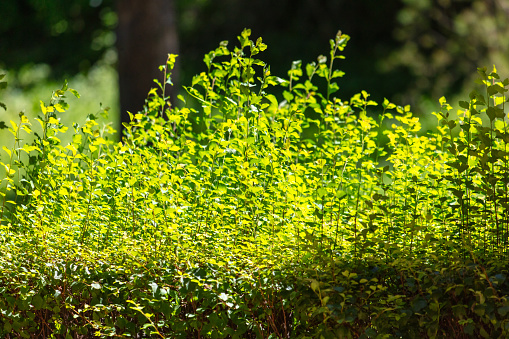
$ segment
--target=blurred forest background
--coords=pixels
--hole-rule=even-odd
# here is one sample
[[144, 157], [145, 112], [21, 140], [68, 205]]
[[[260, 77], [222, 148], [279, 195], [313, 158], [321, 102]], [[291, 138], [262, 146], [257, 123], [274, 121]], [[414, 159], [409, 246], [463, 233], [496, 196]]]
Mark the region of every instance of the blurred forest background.
[[[140, 110], [154, 77], [161, 78], [157, 66], [165, 63], [167, 52], [179, 54], [174, 80], [176, 85], [173, 98], [181, 86], [190, 84], [193, 75], [205, 70], [202, 60], [205, 53], [218, 46], [220, 41], [229, 40], [232, 47], [237, 43], [236, 37], [245, 28], [251, 28], [253, 38], [262, 37], [269, 48], [259, 57], [271, 65], [271, 73], [285, 78], [293, 60], [300, 59], [304, 64], [315, 60], [318, 55], [328, 53], [329, 41], [339, 29], [352, 37], [345, 53], [346, 59], [335, 65], [347, 74], [340, 80], [338, 96], [346, 100], [361, 90], [371, 93], [374, 100], [381, 101], [385, 97], [400, 105], [412, 104], [413, 113], [422, 114], [438, 109], [438, 100], [443, 94], [454, 103], [458, 95], [466, 95], [472, 89], [477, 67], [496, 65], [502, 77], [509, 76], [509, 0], [501, 0], [255, 0], [1, 0], [0, 5], [0, 73], [7, 73], [8, 89], [0, 92], [0, 100], [8, 106], [7, 114], [0, 108], [0, 121], [14, 120], [21, 109], [30, 117], [39, 114], [39, 99], [48, 102], [52, 90], [61, 87], [64, 79], [83, 96], [78, 102], [70, 98], [71, 109], [61, 119], [66, 123], [83, 122], [87, 114], [100, 111], [99, 103], [110, 108], [109, 118], [119, 129], [122, 112]], [[1, 145], [5, 143], [4, 129], [0, 138]]]

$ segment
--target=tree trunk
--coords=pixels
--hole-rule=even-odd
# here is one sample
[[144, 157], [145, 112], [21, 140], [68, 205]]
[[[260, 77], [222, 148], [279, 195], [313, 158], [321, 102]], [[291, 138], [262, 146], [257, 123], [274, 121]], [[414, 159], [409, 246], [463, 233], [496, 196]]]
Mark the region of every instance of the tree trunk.
[[[163, 75], [159, 70], [159, 65], [165, 65], [168, 53], [178, 54], [178, 39], [176, 21], [175, 0], [117, 0], [118, 25], [117, 38], [119, 84], [120, 98], [121, 123], [130, 121], [128, 112], [135, 113], [142, 110], [148, 91], [156, 86], [152, 79], [157, 79], [163, 83]], [[172, 102], [176, 97], [176, 86], [168, 89]], [[172, 81], [176, 84], [177, 70], [173, 70]]]

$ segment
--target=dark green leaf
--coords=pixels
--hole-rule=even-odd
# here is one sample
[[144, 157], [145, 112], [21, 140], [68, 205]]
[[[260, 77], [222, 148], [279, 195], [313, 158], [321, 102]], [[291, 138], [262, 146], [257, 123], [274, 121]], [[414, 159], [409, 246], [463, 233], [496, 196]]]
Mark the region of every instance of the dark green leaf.
[[460, 107], [465, 109], [469, 109], [470, 105], [469, 106], [469, 102], [465, 101], [459, 101], [459, 105]]
[[509, 306], [502, 306], [497, 309], [498, 313], [503, 317], [505, 317], [509, 312]]
[[32, 297], [32, 304], [36, 310], [40, 310], [44, 303], [42, 297], [38, 294]]
[[423, 309], [428, 305], [427, 301], [423, 298], [418, 298], [414, 300], [411, 302], [412, 310], [416, 313], [420, 312]]

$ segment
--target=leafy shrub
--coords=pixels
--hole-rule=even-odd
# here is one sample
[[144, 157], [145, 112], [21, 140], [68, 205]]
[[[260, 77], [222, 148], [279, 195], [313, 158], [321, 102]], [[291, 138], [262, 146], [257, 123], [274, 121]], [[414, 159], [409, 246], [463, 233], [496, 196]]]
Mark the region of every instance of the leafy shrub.
[[[67, 108], [64, 95], [78, 93], [66, 85], [54, 92], [48, 105], [42, 102], [36, 130], [26, 115], [10, 125], [15, 142], [2, 163], [7, 172], [2, 184], [0, 283], [1, 333], [7, 337], [98, 337], [119, 336], [185, 338], [364, 337], [506, 337], [509, 330], [508, 314], [507, 245], [509, 232], [508, 203], [508, 131], [504, 108], [508, 80], [500, 81], [496, 71], [478, 70], [487, 95], [473, 92], [456, 117], [443, 97], [436, 131], [420, 132], [420, 121], [406, 108], [384, 100], [380, 108], [364, 90], [347, 101], [332, 96], [340, 89], [334, 81], [344, 74], [332, 66], [350, 38], [340, 32], [330, 43], [330, 54], [304, 66], [299, 60], [293, 63], [286, 80], [271, 74], [269, 65], [255, 57], [266, 48], [261, 38], [251, 41], [249, 29], [239, 36], [240, 47], [229, 50], [225, 41], [203, 58], [208, 69], [193, 78], [181, 107], [171, 107], [165, 92], [176, 56], [172, 54], [161, 68], [165, 77], [149, 94], [144, 110], [132, 115], [122, 142], [112, 141], [113, 128], [108, 124], [100, 126], [92, 114], [83, 126], [73, 124], [72, 142], [63, 147], [58, 136], [67, 131], [58, 118]], [[35, 133], [35, 143], [24, 145], [22, 133]]]

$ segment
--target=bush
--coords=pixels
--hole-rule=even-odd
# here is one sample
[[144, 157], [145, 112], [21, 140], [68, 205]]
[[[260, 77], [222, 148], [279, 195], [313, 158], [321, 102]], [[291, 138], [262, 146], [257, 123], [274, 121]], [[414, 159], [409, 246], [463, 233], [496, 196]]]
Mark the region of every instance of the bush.
[[[312, 338], [467, 337], [506, 337], [509, 330], [507, 277], [509, 221], [508, 214], [508, 131], [504, 109], [508, 80], [500, 81], [495, 70], [478, 69], [487, 94], [472, 93], [456, 117], [443, 97], [436, 131], [423, 132], [409, 107], [400, 107], [386, 100], [379, 106], [365, 90], [346, 101], [333, 96], [339, 88], [335, 81], [344, 74], [332, 66], [350, 38], [340, 32], [330, 43], [330, 54], [304, 66], [299, 60], [293, 63], [286, 80], [271, 74], [269, 65], [254, 57], [267, 48], [262, 39], [250, 40], [250, 31], [245, 29], [239, 37], [240, 47], [229, 50], [226, 41], [203, 58], [208, 69], [195, 77], [181, 99], [183, 107], [171, 107], [165, 93], [176, 56], [170, 54], [157, 89], [150, 91], [144, 110], [132, 115], [121, 143], [113, 141], [114, 130], [108, 124], [100, 126], [91, 114], [84, 126], [73, 125], [72, 142], [64, 147], [58, 137], [68, 129], [58, 120], [67, 108], [64, 95], [78, 93], [66, 85], [54, 92], [48, 105], [42, 102], [37, 130], [23, 113], [10, 129], [15, 138], [13, 148], [4, 147], [6, 175], [2, 182], [0, 291], [1, 333], [7, 337], [103, 337]], [[35, 142], [22, 144], [22, 134], [35, 132]]]

